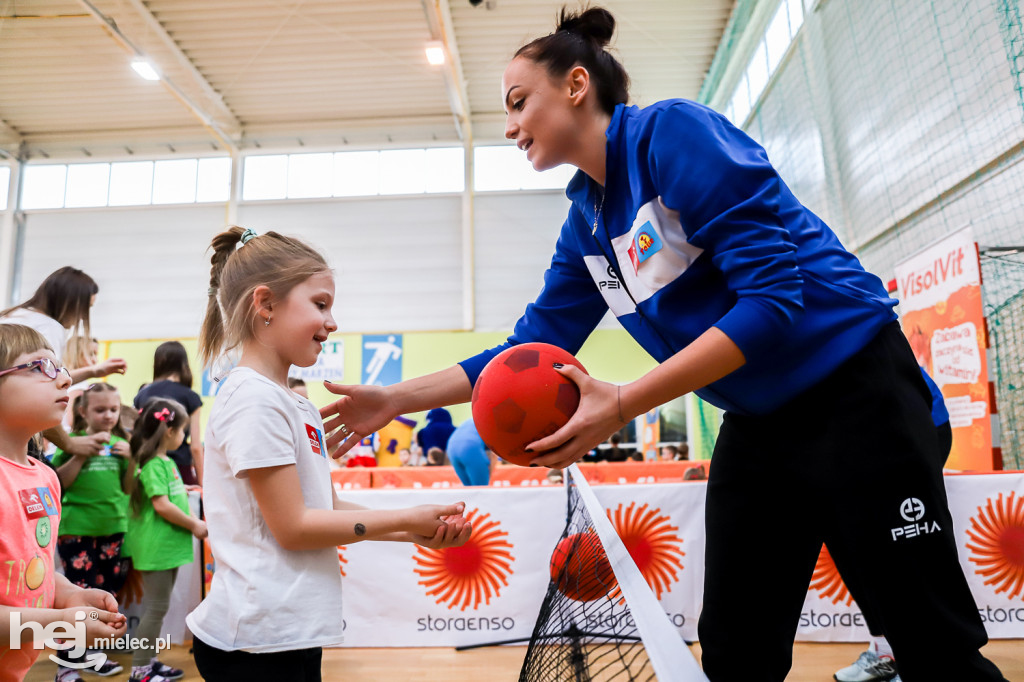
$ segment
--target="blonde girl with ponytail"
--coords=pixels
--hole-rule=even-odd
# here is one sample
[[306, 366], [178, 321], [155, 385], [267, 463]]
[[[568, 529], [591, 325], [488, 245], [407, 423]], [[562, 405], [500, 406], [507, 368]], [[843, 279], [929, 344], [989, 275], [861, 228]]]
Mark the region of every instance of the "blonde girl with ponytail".
[[335, 294], [334, 276], [321, 254], [300, 241], [271, 231], [261, 235], [235, 226], [214, 237], [208, 306], [200, 337], [200, 356], [207, 367], [228, 351], [241, 355], [236, 367], [222, 380], [207, 426], [205, 448], [204, 505], [216, 567], [210, 593], [186, 621], [193, 634], [196, 668], [207, 682], [246, 680], [320, 680], [322, 647], [342, 642], [341, 585], [336, 546], [366, 540], [404, 541], [434, 548], [464, 545], [473, 530], [461, 515], [465, 504], [427, 505], [406, 509], [372, 510], [338, 499], [333, 490], [320, 412], [310, 401], [287, 388], [289, 367], [314, 365], [323, 343], [339, 328], [332, 314]]

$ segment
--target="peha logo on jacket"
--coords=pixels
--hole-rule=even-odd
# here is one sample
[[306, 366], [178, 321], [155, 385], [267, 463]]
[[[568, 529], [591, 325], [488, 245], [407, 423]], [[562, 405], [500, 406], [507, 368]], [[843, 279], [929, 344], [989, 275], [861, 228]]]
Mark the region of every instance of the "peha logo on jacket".
[[625, 233], [612, 239], [611, 244], [618, 269], [624, 281], [620, 282], [614, 275], [615, 270], [603, 255], [586, 255], [584, 261], [590, 274], [612, 312], [618, 317], [634, 312], [636, 305], [652, 297], [683, 274], [693, 261], [702, 254], [703, 250], [690, 244], [679, 220], [679, 213], [666, 207], [659, 196], [640, 207], [630, 229]]

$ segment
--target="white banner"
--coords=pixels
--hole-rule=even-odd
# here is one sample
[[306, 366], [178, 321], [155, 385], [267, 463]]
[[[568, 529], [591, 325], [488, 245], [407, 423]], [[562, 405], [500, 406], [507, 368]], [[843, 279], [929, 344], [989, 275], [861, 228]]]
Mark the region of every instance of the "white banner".
[[[404, 543], [364, 542], [339, 549], [342, 575], [346, 647], [447, 647], [529, 638], [549, 582], [549, 560], [565, 524], [566, 494], [562, 487], [517, 488], [383, 489], [342, 491], [342, 498], [373, 508], [396, 508], [463, 500], [474, 525], [473, 537], [464, 547], [435, 551]], [[704, 575], [704, 482], [595, 486], [594, 491], [671, 621], [686, 641], [696, 641]], [[946, 476], [946, 484], [961, 562], [989, 634], [992, 638], [1024, 638], [1024, 473]], [[867, 641], [868, 633], [863, 618], [826, 553], [822, 552], [803, 608], [797, 639], [819, 641]]]

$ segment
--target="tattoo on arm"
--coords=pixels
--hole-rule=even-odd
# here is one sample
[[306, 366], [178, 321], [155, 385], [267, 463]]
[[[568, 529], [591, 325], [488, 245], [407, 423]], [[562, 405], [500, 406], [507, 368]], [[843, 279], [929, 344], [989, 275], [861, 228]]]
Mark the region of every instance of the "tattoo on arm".
[[354, 527], [354, 531], [357, 536], [362, 536], [365, 534], [366, 530], [365, 526], [361, 523], [356, 523]]

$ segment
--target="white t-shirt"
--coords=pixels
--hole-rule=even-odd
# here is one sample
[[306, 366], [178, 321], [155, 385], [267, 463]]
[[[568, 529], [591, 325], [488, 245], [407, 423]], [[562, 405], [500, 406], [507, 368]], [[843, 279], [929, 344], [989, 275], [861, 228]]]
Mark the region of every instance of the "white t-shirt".
[[336, 547], [297, 551], [282, 549], [271, 533], [252, 492], [247, 473], [250, 469], [295, 464], [307, 508], [333, 509], [332, 484], [319, 411], [308, 401], [249, 368], [234, 368], [223, 381], [209, 419], [205, 437], [204, 508], [216, 567], [209, 595], [185, 620], [192, 632], [209, 645], [225, 651], [241, 650], [263, 653], [336, 645], [343, 641], [341, 579]]
[[40, 312], [23, 308], [19, 308], [12, 311], [6, 316], [0, 319], [0, 324], [19, 324], [30, 327], [42, 334], [53, 350], [59, 363], [63, 363], [63, 356], [66, 349], [68, 332], [58, 321]]

